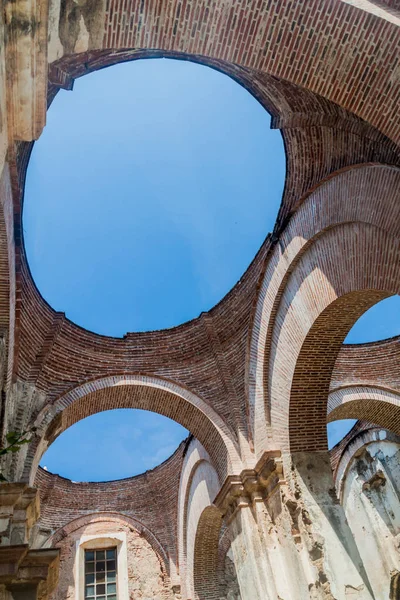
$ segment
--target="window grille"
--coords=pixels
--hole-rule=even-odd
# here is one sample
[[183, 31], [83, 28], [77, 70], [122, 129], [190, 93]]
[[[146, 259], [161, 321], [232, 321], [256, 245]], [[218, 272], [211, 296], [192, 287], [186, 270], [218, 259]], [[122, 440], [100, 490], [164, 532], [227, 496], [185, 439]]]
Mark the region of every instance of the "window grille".
[[85, 550], [85, 600], [117, 600], [117, 554], [115, 546], [114, 548], [90, 550]]

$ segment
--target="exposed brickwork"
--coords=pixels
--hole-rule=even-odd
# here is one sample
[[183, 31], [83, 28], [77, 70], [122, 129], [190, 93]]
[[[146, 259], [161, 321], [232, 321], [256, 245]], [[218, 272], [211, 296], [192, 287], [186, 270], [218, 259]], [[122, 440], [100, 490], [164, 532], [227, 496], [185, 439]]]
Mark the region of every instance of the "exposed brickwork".
[[[91, 519], [95, 512], [120, 513], [134, 520], [136, 528], [144, 527], [144, 533], [149, 541], [154, 537], [158, 542], [152, 542], [158, 553], [164, 557], [165, 569], [169, 572], [168, 556], [176, 565], [177, 545], [177, 510], [179, 479], [185, 445], [184, 441], [171, 458], [155, 469], [135, 477], [113, 482], [97, 483], [73, 483], [66, 479], [39, 469], [35, 481], [40, 493], [42, 512], [38, 525], [45, 539], [54, 536], [55, 542], [64, 537], [71, 527], [69, 523], [84, 517]], [[151, 509], [148, 508], [151, 500]]]
[[[343, 3], [330, 0], [319, 2], [314, 0], [306, 4], [277, 1], [252, 2], [246, 7], [238, 1], [210, 6], [206, 1], [195, 3], [175, 0], [166, 6], [162, 3], [153, 3], [149, 6], [137, 2], [128, 6], [120, 0], [111, 0], [107, 6], [105, 17], [105, 34], [103, 46], [107, 48], [154, 48], [210, 56], [264, 71], [302, 85], [326, 96], [386, 130], [395, 129], [396, 88], [381, 94], [389, 75], [386, 70], [397, 50], [398, 32], [393, 25]], [[372, 108], [365, 99], [379, 94], [381, 101], [381, 112], [377, 105]], [[357, 48], [357, 61], [352, 57], [344, 40], [351, 39], [351, 48]]]
[[[13, 201], [9, 169], [6, 165], [0, 175], [0, 198], [1, 202], [0, 219], [0, 318], [1, 337], [7, 338], [7, 349], [8, 359], [5, 357], [8, 364], [8, 382], [11, 378], [12, 368], [12, 361], [14, 350], [14, 316], [15, 304], [14, 300], [15, 284], [15, 254], [12, 235], [12, 224], [13, 216], [12, 211]], [[2, 369], [4, 376], [4, 365]]]
[[354, 387], [342, 388], [330, 393], [328, 401], [328, 422], [339, 419], [356, 418], [367, 418], [371, 422], [386, 428], [390, 428], [394, 433], [400, 435], [400, 395], [383, 389], [364, 386], [352, 386]]
[[[300, 351], [304, 342], [303, 333], [318, 318], [318, 303], [327, 304], [351, 291], [351, 284], [360, 290], [375, 289], [382, 292], [370, 295], [370, 304], [396, 291], [396, 262], [391, 262], [391, 257], [396, 255], [399, 217], [397, 196], [400, 173], [397, 169], [367, 165], [342, 171], [318, 187], [304, 200], [282, 234], [269, 259], [259, 292], [258, 303], [254, 318], [249, 358], [249, 405], [251, 418], [255, 424], [256, 445], [281, 443], [287, 429], [287, 410], [292, 378]], [[324, 417], [310, 416], [306, 409], [302, 418], [311, 424], [310, 437], [314, 446], [318, 445], [312, 426], [317, 427], [325, 441], [326, 431], [321, 427]], [[333, 364], [345, 336], [339, 327], [342, 320], [350, 317], [346, 310], [337, 322], [332, 321], [333, 330], [338, 334], [336, 349], [331, 348]], [[269, 430], [263, 425], [275, 406], [278, 419]], [[319, 336], [316, 330], [317, 342], [329, 346], [335, 340], [321, 331]], [[354, 306], [366, 311], [368, 293], [360, 295]], [[327, 391], [318, 395], [318, 402], [327, 402]], [[386, 267], [388, 279], [388, 289], [382, 288]], [[311, 360], [302, 367], [314, 373]], [[303, 443], [308, 443], [304, 432], [297, 437]], [[347, 326], [349, 330], [356, 317], [355, 313]], [[379, 267], [372, 268], [373, 255]], [[362, 263], [368, 252], [369, 265]], [[303, 391], [306, 398], [310, 388], [305, 379], [308, 390]], [[331, 376], [326, 374], [325, 387]], [[367, 283], [366, 277], [377, 278]], [[394, 244], [391, 251], [386, 243]], [[380, 237], [383, 245], [377, 248]], [[309, 401], [304, 400], [305, 409]], [[369, 246], [359, 247], [368, 242]], [[357, 256], [357, 269], [354, 262]]]
[[[246, 434], [245, 413], [242, 408], [245, 392], [245, 353], [252, 306], [263, 261], [272, 243], [268, 237], [258, 256], [240, 283], [207, 317], [168, 331], [148, 334], [130, 334], [123, 340], [105, 338], [83, 331], [50, 309], [42, 300], [31, 279], [23, 252], [21, 294], [24, 313], [19, 321], [22, 348], [18, 355], [19, 377], [34, 384], [41, 390], [48, 391], [50, 402], [71, 387], [87, 379], [122, 372], [150, 372], [178, 381], [194, 391], [211, 404], [230, 426]], [[321, 178], [346, 165], [379, 159], [394, 164], [399, 163], [398, 150], [383, 135], [353, 115], [323, 98], [287, 82], [219, 61], [194, 57], [231, 75], [248, 88], [273, 114], [274, 126], [282, 127], [288, 156], [288, 172], [284, 197], [277, 225], [278, 230], [305, 192], [316, 185]], [[72, 78], [109, 64], [143, 56], [143, 52], [112, 52], [88, 53], [85, 61], [75, 55], [62, 60], [57, 68], [53, 66], [52, 77], [67, 86], [60, 73], [70, 72]], [[31, 146], [19, 144], [20, 184], [23, 184]], [[73, 357], [78, 350], [80, 357], [79, 364]], [[232, 397], [238, 408], [232, 412]], [[171, 347], [182, 350], [171, 353]]]
[[[292, 330], [301, 346], [293, 376], [290, 395], [290, 430], [292, 451], [308, 448], [318, 450], [326, 437], [324, 419], [326, 412], [326, 402], [332, 370], [342, 342], [353, 324], [365, 310], [389, 294], [400, 291], [400, 282], [396, 282], [396, 268], [387, 270], [381, 266], [382, 257], [399, 254], [398, 240], [393, 241], [381, 232], [368, 227], [349, 226], [329, 231], [323, 238], [319, 238], [304, 258], [300, 260], [296, 274], [289, 279], [288, 285], [289, 295], [298, 294], [296, 301], [310, 311], [316, 311], [316, 319], [304, 338], [304, 326]], [[338, 263], [333, 244], [337, 246], [337, 235], [341, 236], [341, 246], [347, 259], [342, 256], [342, 267], [347, 279], [338, 275], [333, 265]], [[353, 270], [353, 255], [359, 254], [359, 269], [356, 275]], [[313, 418], [311, 428], [307, 406], [312, 406]], [[294, 325], [289, 320], [284, 325], [285, 329]], [[368, 258], [368, 265], [364, 263], [361, 254]], [[318, 291], [323, 289], [325, 293], [324, 300]], [[320, 250], [324, 245], [324, 255]], [[283, 318], [278, 313], [277, 320]], [[299, 276], [304, 283], [300, 285]]]
[[[245, 274], [229, 294], [207, 314], [168, 331], [128, 334], [122, 339], [107, 338], [82, 330], [44, 303], [30, 275], [23, 245], [21, 214], [26, 171], [33, 144], [13, 139], [14, 120], [10, 126], [6, 167], [1, 162], [0, 261], [0, 335], [8, 340], [8, 376], [1, 416], [2, 430], [39, 426], [35, 440], [5, 465], [10, 476], [31, 482], [44, 449], [67, 427], [97, 411], [120, 407], [146, 408], [173, 418], [187, 427], [198, 440], [182, 445], [168, 461], [151, 472], [118, 483], [76, 484], [38, 469], [36, 479], [42, 502], [42, 515], [34, 536], [38, 544], [47, 541], [63, 548], [66, 579], [71, 571], [71, 543], [79, 532], [118, 526], [129, 534], [141, 560], [150, 563], [155, 577], [146, 593], [166, 599], [179, 594], [180, 577], [184, 577], [183, 595], [194, 592], [197, 599], [217, 600], [221, 594], [221, 556], [226, 557], [229, 539], [220, 534], [222, 514], [211, 501], [229, 473], [232, 486], [231, 508], [248, 516], [237, 519], [232, 538], [242, 581], [248, 572], [244, 556], [257, 556], [260, 595], [271, 585], [271, 596], [293, 597], [293, 590], [323, 589], [329, 596], [344, 570], [351, 589], [360, 589], [358, 558], [340, 564], [338, 539], [326, 523], [339, 523], [342, 536], [347, 526], [334, 497], [326, 445], [326, 417], [356, 417], [400, 433], [399, 389], [400, 339], [359, 346], [341, 346], [347, 332], [363, 311], [382, 298], [400, 291], [400, 169], [398, 100], [400, 92], [398, 0], [372, 0], [372, 8], [385, 8], [383, 17], [340, 0], [256, 0], [245, 3], [241, 0], [148, 0], [79, 3], [66, 1], [59, 15], [51, 3], [48, 32], [42, 19], [39, 38], [48, 39], [49, 83], [42, 73], [46, 53], [32, 46], [31, 60], [40, 60], [38, 72], [21, 79], [21, 65], [6, 70], [28, 93], [25, 106], [38, 108], [32, 118], [19, 109], [23, 97], [7, 89], [7, 113], [31, 129], [38, 129], [44, 113], [44, 89], [49, 105], [60, 87], [71, 90], [74, 79], [96, 69], [127, 60], [163, 56], [197, 61], [226, 73], [248, 89], [272, 115], [272, 126], [282, 131], [288, 160], [285, 189], [276, 225]], [[361, 421], [330, 455], [338, 478], [357, 445], [379, 434]], [[280, 594], [280, 580], [268, 576], [268, 543], [262, 544], [253, 525], [257, 502], [257, 526], [268, 541], [280, 539], [276, 562], [288, 577]], [[310, 567], [326, 579], [299, 582], [291, 571], [301, 543]], [[267, 450], [284, 453], [278, 476], [253, 470]], [[0, 356], [5, 364], [5, 343], [0, 343]], [[320, 479], [310, 473], [309, 464], [322, 474]], [[268, 501], [261, 490], [273, 485]], [[64, 580], [59, 591], [62, 598], [68, 581]], [[305, 514], [311, 502], [313, 515]]]
[[194, 578], [194, 582], [195, 596], [196, 600], [219, 600], [218, 561], [218, 548], [219, 534], [222, 522], [222, 516], [220, 510], [213, 506], [205, 508], [200, 518], [196, 534], [195, 547]]
[[392, 339], [373, 343], [357, 345], [345, 345], [340, 351], [336, 361], [331, 383], [331, 390], [342, 387], [354, 385], [373, 385], [396, 391], [400, 389], [400, 338], [398, 337]]
[[[36, 422], [41, 432], [31, 444], [26, 462], [25, 478], [29, 479], [34, 473], [44, 449], [43, 439], [48, 445], [63, 431], [83, 418], [101, 411], [119, 408], [136, 408], [153, 411], [168, 417], [180, 423], [191, 431], [204, 445], [212, 457], [222, 480], [227, 475], [240, 467], [241, 462], [235, 436], [213, 410], [202, 400], [186, 390], [167, 381], [148, 377], [133, 377], [122, 376], [101, 380], [96, 380], [77, 389], [64, 396], [48, 411], [43, 409]], [[33, 472], [29, 471], [33, 462]]]
[[[398, 129], [396, 114], [398, 87], [398, 77], [394, 76], [389, 65], [394, 64], [400, 34], [393, 24], [342, 2], [334, 0], [312, 0], [306, 4], [277, 0], [254, 1], [245, 6], [238, 0], [211, 5], [207, 0], [194, 3], [190, 1], [152, 2], [148, 5], [137, 1], [129, 5], [119, 0], [110, 0], [103, 15], [100, 8], [90, 23], [83, 9], [82, 16], [90, 30], [89, 46], [91, 50], [98, 48], [123, 49], [146, 48], [212, 57], [268, 73], [308, 88], [347, 108], [397, 139]], [[79, 14], [71, 18], [68, 26], [63, 28], [62, 42], [65, 54], [71, 54], [76, 40], [76, 18], [80, 18]], [[102, 17], [104, 26], [102, 38], [98, 22]]]

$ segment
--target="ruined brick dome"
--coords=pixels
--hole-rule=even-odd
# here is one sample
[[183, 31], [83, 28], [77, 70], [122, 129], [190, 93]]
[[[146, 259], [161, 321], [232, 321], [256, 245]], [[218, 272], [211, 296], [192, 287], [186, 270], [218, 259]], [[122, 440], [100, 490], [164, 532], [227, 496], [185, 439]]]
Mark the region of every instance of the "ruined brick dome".
[[[14, 442], [1, 457], [1, 472], [8, 481], [1, 483], [0, 595], [6, 600], [69, 600], [120, 600], [152, 598], [159, 600], [302, 600], [321, 599], [394, 600], [400, 593], [400, 474], [400, 337], [356, 345], [343, 343], [353, 326], [364, 313], [381, 301], [400, 294], [400, 141], [399, 94], [400, 7], [398, 0], [218, 0], [86, 1], [7, 2], [0, 18], [0, 348], [2, 444]], [[41, 137], [48, 108], [60, 90], [72, 90], [75, 80], [107, 67], [148, 58], [173, 58], [209, 66], [242, 85], [271, 116], [271, 127], [282, 135], [286, 157], [285, 185], [275, 223], [239, 280], [220, 301], [175, 328], [130, 332], [122, 337], [103, 336], [80, 327], [45, 301], [32, 278], [24, 245], [22, 215], [26, 175], [33, 142]], [[169, 459], [151, 471], [123, 481], [76, 484], [38, 468], [43, 455], [60, 434], [86, 417], [117, 408], [148, 410], [173, 419], [192, 434]], [[354, 418], [358, 422], [331, 451], [327, 444], [327, 422]], [[27, 443], [15, 443], [16, 431]]]

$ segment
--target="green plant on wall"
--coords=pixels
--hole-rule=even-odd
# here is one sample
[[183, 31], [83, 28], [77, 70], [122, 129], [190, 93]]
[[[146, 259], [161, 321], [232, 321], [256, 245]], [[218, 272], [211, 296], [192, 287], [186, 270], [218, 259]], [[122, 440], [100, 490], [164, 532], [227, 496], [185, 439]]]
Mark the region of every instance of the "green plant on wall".
[[[32, 429], [22, 432], [11, 431], [6, 434], [6, 445], [0, 448], [0, 459], [7, 454], [16, 453], [20, 450], [23, 445], [30, 443], [32, 437], [26, 437], [30, 434], [35, 432], [37, 428], [32, 428]], [[6, 478], [0, 471], [0, 482], [4, 482], [8, 480]]]

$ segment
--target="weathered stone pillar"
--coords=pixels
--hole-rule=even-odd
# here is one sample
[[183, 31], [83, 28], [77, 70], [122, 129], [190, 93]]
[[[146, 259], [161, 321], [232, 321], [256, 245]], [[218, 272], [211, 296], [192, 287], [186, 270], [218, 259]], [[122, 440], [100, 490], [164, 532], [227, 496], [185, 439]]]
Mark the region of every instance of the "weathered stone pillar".
[[29, 548], [30, 531], [39, 516], [39, 500], [37, 490], [23, 483], [2, 483], [0, 487], [0, 599], [5, 600], [46, 600], [57, 584], [58, 575], [59, 549], [47, 549], [33, 550]]
[[395, 442], [385, 439], [387, 432], [375, 432], [364, 433], [368, 443], [360, 447], [351, 458], [344, 461], [340, 489], [341, 502], [371, 583], [375, 598], [380, 599], [397, 598], [394, 593], [390, 594], [391, 588], [398, 588], [400, 569], [400, 551], [399, 547], [400, 535], [400, 446]]
[[334, 484], [329, 453], [325, 452], [319, 453], [297, 453], [292, 455], [291, 486], [301, 508], [302, 517], [301, 521], [302, 539], [308, 539], [312, 546], [309, 551], [311, 563], [316, 567], [321, 575], [319, 581], [326, 579], [326, 585], [332, 597], [339, 600], [350, 597], [356, 599], [369, 599], [374, 598], [366, 571], [352, 533], [346, 519], [344, 511], [338, 500]]
[[372, 600], [372, 596], [362, 563], [342, 510], [335, 495], [328, 455], [296, 456], [290, 474], [290, 483], [285, 480], [279, 451], [264, 454], [253, 470], [245, 470], [238, 476], [229, 476], [214, 502], [223, 513], [230, 532], [231, 544], [242, 600], [291, 600], [295, 598], [317, 600], [347, 600], [351, 598], [359, 600]]

